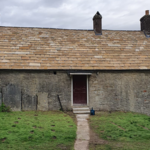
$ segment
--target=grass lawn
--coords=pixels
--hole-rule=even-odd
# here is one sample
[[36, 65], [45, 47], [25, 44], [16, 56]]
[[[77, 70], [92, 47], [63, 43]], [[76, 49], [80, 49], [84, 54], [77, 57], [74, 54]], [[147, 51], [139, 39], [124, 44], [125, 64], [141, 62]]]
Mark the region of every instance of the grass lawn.
[[90, 117], [90, 126], [93, 131], [97, 134], [99, 138], [104, 140], [106, 144], [90, 143], [90, 150], [139, 150], [150, 150], [150, 117], [146, 115], [134, 113], [112, 112], [114, 113], [102, 112], [96, 112], [96, 115]]
[[76, 125], [73, 119], [68, 115], [62, 112], [55, 112], [51, 111], [47, 112], [39, 112], [31, 111], [29, 112], [15, 112], [7, 113], [1, 112], [0, 115], [0, 150], [42, 150], [64, 150], [62, 149], [72, 150], [74, 145], [74, 143], [76, 136]]

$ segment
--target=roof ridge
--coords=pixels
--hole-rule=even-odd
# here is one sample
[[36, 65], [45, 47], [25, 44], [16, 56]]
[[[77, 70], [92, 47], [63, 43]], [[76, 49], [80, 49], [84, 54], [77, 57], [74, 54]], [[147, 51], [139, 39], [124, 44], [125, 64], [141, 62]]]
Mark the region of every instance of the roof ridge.
[[[95, 31], [92, 29], [71, 29], [61, 28], [57, 28], [43, 27], [26, 27], [12, 26], [0, 26], [0, 27], [13, 28], [27, 28], [40, 29], [51, 29], [64, 30], [69, 30], [82, 31]], [[131, 32], [140, 31], [142, 30], [120, 30], [106, 29], [102, 29], [102, 31], [126, 31], [127, 32], [128, 31], [130, 32], [133, 31]]]

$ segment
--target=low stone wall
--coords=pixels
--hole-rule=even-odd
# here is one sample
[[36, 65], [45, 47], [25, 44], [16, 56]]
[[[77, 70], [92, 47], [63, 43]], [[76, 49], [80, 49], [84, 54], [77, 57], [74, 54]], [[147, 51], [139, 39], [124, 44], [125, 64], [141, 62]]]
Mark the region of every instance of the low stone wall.
[[[5, 70], [0, 70], [0, 105], [2, 101], [7, 105], [11, 107], [13, 111], [28, 110], [41, 110], [45, 111], [50, 110], [59, 110], [60, 107], [57, 96], [59, 94], [64, 110], [72, 110], [71, 103], [71, 79], [67, 72], [68, 71], [57, 71], [56, 74], [52, 71], [25, 71], [17, 70], [19, 71]], [[94, 108], [96, 110], [114, 111], [118, 110], [123, 111], [130, 111], [142, 113], [150, 115], [150, 71], [98, 71], [89, 76], [89, 104], [90, 108]]]
[[98, 74], [91, 74], [93, 75], [89, 77], [89, 93], [90, 107], [94, 107], [95, 110], [99, 110], [114, 111], [118, 110], [121, 111], [131, 111], [145, 114], [150, 115], [150, 71], [100, 71], [96, 73]]

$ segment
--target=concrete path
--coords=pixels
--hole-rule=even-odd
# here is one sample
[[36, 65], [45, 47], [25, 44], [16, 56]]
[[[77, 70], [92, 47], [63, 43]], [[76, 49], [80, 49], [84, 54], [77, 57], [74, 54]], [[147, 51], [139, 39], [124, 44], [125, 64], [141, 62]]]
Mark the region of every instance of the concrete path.
[[87, 118], [88, 120], [89, 116], [88, 114], [78, 114], [77, 116], [76, 114], [77, 122], [77, 136], [74, 147], [75, 150], [88, 150], [90, 137], [90, 131], [88, 122]]

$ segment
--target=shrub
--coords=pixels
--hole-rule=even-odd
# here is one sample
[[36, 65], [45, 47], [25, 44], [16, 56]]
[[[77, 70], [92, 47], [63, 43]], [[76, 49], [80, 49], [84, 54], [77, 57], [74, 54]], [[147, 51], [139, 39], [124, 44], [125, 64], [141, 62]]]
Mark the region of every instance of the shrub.
[[0, 107], [0, 112], [11, 112], [11, 108], [8, 106], [6, 106], [2, 101], [2, 105]]

